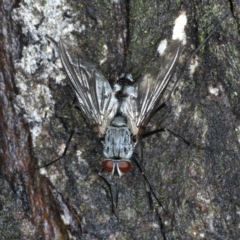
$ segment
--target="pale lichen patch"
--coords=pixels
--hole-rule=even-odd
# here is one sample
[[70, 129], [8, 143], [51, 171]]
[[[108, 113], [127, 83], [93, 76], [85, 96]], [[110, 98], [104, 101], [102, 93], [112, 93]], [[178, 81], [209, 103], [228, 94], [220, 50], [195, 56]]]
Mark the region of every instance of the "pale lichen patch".
[[190, 70], [190, 77], [193, 77], [193, 73], [194, 74], [196, 70], [199, 65], [198, 58], [196, 55], [191, 61], [189, 68]]
[[[22, 58], [18, 60], [14, 63], [16, 71], [16, 84], [20, 91], [19, 92], [14, 103], [19, 111], [23, 112], [25, 119], [29, 124], [33, 142], [33, 146], [36, 146], [36, 138], [43, 132], [43, 122], [46, 122], [54, 113], [54, 108], [55, 102], [53, 99], [51, 91], [49, 87], [49, 81], [52, 80], [56, 83], [62, 83], [62, 80], [66, 78], [65, 74], [61, 70], [61, 63], [59, 58], [58, 60], [58, 48], [57, 44], [61, 38], [67, 35], [71, 39], [75, 38], [70, 34], [74, 31], [82, 32], [87, 28], [78, 21], [72, 23], [72, 18], [75, 16], [65, 0], [60, 0], [52, 1], [48, 0], [44, 1], [33, 1], [27, 0], [21, 3], [19, 8], [15, 8], [13, 12], [13, 17], [14, 21], [21, 24], [22, 34], [27, 40], [22, 51]], [[68, 13], [69, 18], [63, 18], [64, 11]]]
[[215, 88], [211, 86], [209, 86], [208, 89], [211, 94], [217, 96], [219, 95], [219, 89], [217, 88]]
[[184, 30], [187, 23], [187, 19], [186, 12], [182, 12], [175, 21], [174, 23], [175, 23], [173, 30], [173, 32], [172, 39], [174, 40], [178, 39], [183, 42], [182, 43], [184, 46], [186, 43], [186, 35], [185, 30]]
[[102, 53], [103, 57], [104, 58], [100, 60], [100, 65], [101, 65], [107, 60], [108, 48], [106, 44], [104, 44], [103, 47]]
[[158, 52], [161, 56], [163, 54], [167, 46], [167, 40], [165, 39], [161, 41], [157, 49]]

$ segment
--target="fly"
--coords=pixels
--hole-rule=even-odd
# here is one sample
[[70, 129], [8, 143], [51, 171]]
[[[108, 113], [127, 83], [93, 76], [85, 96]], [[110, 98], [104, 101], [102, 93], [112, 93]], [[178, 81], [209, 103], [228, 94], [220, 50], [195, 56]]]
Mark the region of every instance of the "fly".
[[164, 53], [160, 56], [155, 64], [138, 81], [134, 81], [131, 74], [122, 74], [112, 89], [108, 81], [91, 63], [87, 61], [79, 54], [67, 50], [61, 40], [59, 47], [62, 62], [78, 101], [78, 106], [85, 117], [103, 141], [103, 154], [105, 159], [102, 162], [103, 169], [113, 175], [117, 175], [120, 177], [132, 169], [132, 158], [134, 150], [146, 126], [157, 109], [160, 101], [175, 69], [180, 54], [181, 44], [179, 40], [175, 40], [165, 49]]
[[[102, 161], [102, 167], [99, 173], [100, 177], [103, 170], [121, 178], [124, 174], [130, 171], [132, 167], [132, 161], [136, 164], [142, 174], [145, 181], [148, 186], [151, 193], [162, 208], [164, 208], [154, 192], [148, 179], [144, 173], [143, 169], [138, 159], [134, 154], [134, 150], [140, 138], [149, 136], [158, 132], [167, 131], [190, 146], [190, 143], [169, 129], [163, 128], [150, 132], [144, 133], [145, 128], [155, 113], [164, 107], [166, 103], [160, 104], [166, 89], [170, 81], [176, 67], [181, 51], [181, 40], [173, 40], [165, 49], [165, 50], [142, 77], [135, 82], [131, 74], [123, 72], [112, 89], [107, 79], [97, 70], [94, 65], [85, 59], [82, 53], [78, 53], [74, 50], [70, 50], [61, 40], [59, 46], [59, 51], [63, 66], [69, 78], [69, 82], [75, 94], [78, 101], [77, 106], [102, 141], [104, 158]], [[196, 53], [202, 47], [228, 15], [226, 15], [211, 32], [208, 36], [192, 54], [189, 58], [186, 64], [187, 65]], [[49, 165], [57, 161], [65, 155], [73, 133], [72, 132], [62, 156], [49, 164], [45, 165]], [[166, 101], [168, 101], [177, 83], [185, 69], [183, 69], [168, 96]], [[105, 178], [102, 177], [110, 189], [112, 200], [113, 211], [114, 213], [113, 199], [110, 185]], [[164, 223], [159, 215], [161, 229], [164, 229]]]

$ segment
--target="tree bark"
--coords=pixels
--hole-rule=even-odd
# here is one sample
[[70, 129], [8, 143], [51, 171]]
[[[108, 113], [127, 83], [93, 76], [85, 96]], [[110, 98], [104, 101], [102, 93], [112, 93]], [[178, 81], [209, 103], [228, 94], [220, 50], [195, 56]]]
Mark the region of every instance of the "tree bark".
[[[238, 65], [240, 57], [239, 30], [239, 4], [235, 1], [214, 0], [210, 1], [86, 1], [39, 1], [35, 0], [31, 2], [4, 1], [0, 3], [1, 18], [0, 25], [1, 36], [0, 49], [0, 81], [1, 85], [0, 140], [1, 187], [0, 196], [0, 230], [2, 239], [187, 239], [239, 239], [239, 181], [240, 103], [239, 70]], [[211, 38], [196, 55], [180, 79], [166, 108], [155, 115], [148, 126], [148, 130], [165, 127], [175, 132], [191, 143], [190, 147], [172, 135], [167, 133], [157, 134], [141, 141], [135, 150], [154, 189], [164, 208], [158, 207], [154, 198], [151, 206], [144, 181], [136, 166], [120, 180], [108, 177], [104, 174], [116, 193], [115, 181], [119, 183], [118, 218], [112, 212], [109, 189], [97, 175], [103, 159], [101, 141], [93, 134], [74, 134], [66, 155], [58, 162], [48, 167], [33, 171], [34, 167], [48, 163], [61, 156], [71, 129], [92, 130], [80, 114], [72, 105], [74, 94], [68, 85], [59, 57], [57, 44], [61, 38], [68, 37], [72, 43], [76, 44], [109, 80], [112, 85], [122, 72], [131, 72], [134, 79], [138, 79], [156, 57], [159, 44], [164, 39], [171, 40], [176, 18], [181, 15], [187, 17], [187, 24], [185, 28], [186, 40], [182, 45], [181, 55], [172, 83], [178, 78], [188, 58], [226, 14], [230, 15], [214, 33]]]

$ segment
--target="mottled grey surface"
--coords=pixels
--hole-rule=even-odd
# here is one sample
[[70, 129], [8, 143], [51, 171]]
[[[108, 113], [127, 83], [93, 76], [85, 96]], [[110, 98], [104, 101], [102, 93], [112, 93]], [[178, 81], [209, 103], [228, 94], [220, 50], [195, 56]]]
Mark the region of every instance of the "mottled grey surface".
[[[79, 134], [74, 136], [66, 156], [57, 163], [45, 169], [40, 169], [40, 173], [49, 178], [56, 209], [55, 214], [67, 228], [62, 228], [66, 233], [62, 239], [156, 239], [186, 239], [239, 239], [239, 205], [239, 180], [240, 104], [239, 69], [240, 47], [238, 39], [239, 31], [239, 6], [234, 5], [230, 6], [224, 1], [203, 1], [199, 2], [179, 1], [153, 1], [146, 3], [142, 1], [67, 1], [25, 1], [12, 13], [14, 22], [19, 28], [21, 56], [15, 62], [17, 93], [13, 102], [17, 112], [23, 114], [31, 132], [32, 149], [40, 165], [50, 162], [60, 156], [65, 146], [70, 130], [77, 128], [91, 130], [78, 111], [72, 107], [74, 95], [66, 80], [66, 76], [62, 68], [56, 45], [61, 36], [69, 38], [80, 46], [82, 50], [112, 84], [122, 72], [132, 72], [134, 80], [139, 78], [156, 55], [156, 50], [163, 39], [171, 39], [175, 19], [181, 14], [186, 14], [188, 22], [185, 30], [187, 38], [180, 57], [179, 66], [173, 79], [176, 79], [192, 50], [196, 48], [225, 14], [230, 15], [213, 35], [209, 42], [197, 53], [191, 66], [185, 72], [176, 88], [168, 106], [161, 112], [156, 114], [149, 125], [150, 130], [160, 127], [166, 127], [174, 131], [192, 143], [190, 147], [167, 133], [158, 134], [142, 141], [137, 148], [137, 152], [152, 185], [165, 210], [160, 210], [154, 201], [152, 210], [149, 206], [149, 201], [141, 175], [136, 167], [119, 181], [118, 219], [112, 214], [110, 197], [108, 187], [97, 175], [103, 157], [101, 144], [94, 134]], [[22, 215], [26, 225], [18, 223], [20, 216], [12, 206], [17, 203], [19, 209], [24, 208], [18, 195], [10, 190], [10, 194], [0, 193], [9, 199], [0, 213], [0, 229], [11, 229], [12, 224], [17, 221], [12, 239], [28, 239], [32, 239], [25, 228], [30, 228], [32, 223], [27, 215]], [[69, 214], [71, 208], [81, 218], [82, 235], [77, 232]], [[114, 194], [117, 180], [107, 178], [112, 185]], [[11, 216], [16, 216], [11, 224], [7, 223]], [[159, 216], [161, 216], [164, 227], [159, 225]], [[33, 183], [40, 185], [38, 177]], [[9, 189], [3, 179], [4, 189]], [[35, 238], [41, 239], [37, 230]], [[44, 231], [52, 226], [45, 225]]]

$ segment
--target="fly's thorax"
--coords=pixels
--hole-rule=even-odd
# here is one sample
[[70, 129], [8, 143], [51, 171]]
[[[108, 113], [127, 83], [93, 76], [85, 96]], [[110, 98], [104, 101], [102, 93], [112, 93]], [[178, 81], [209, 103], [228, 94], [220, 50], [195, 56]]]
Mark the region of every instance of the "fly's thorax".
[[126, 125], [126, 123], [123, 117], [116, 117], [108, 128], [106, 132], [104, 143], [104, 148], [103, 152], [104, 156], [108, 159], [130, 159], [132, 156], [134, 148], [134, 144], [132, 141], [131, 137], [131, 133], [129, 129]]
[[121, 75], [116, 83], [113, 88], [113, 92], [115, 93], [115, 96], [120, 97], [126, 97], [130, 95], [134, 95], [136, 90], [136, 86], [132, 85], [134, 84], [134, 81], [131, 74], [130, 74], [125, 73]]
[[120, 83], [121, 81], [125, 81], [127, 83], [132, 85], [134, 82], [132, 75], [133, 74], [127, 73], [122, 73], [118, 79], [118, 81], [116, 82]]

